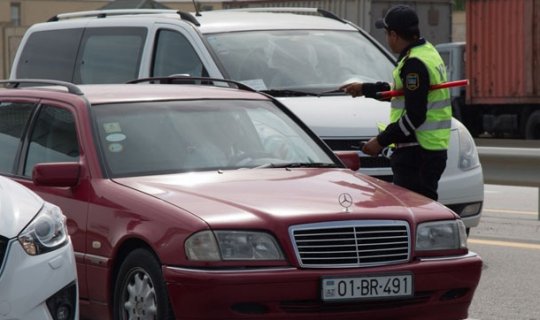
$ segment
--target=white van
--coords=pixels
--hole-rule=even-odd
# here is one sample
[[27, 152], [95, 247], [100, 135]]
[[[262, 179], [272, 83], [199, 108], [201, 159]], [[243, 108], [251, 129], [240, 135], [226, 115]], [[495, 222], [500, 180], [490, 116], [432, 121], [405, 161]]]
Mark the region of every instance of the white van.
[[[376, 135], [378, 122], [387, 122], [389, 115], [389, 103], [366, 98], [353, 98], [335, 90], [344, 83], [352, 81], [390, 81], [395, 61], [393, 56], [363, 30], [329, 12], [312, 8], [260, 8], [211, 11], [193, 14], [171, 10], [114, 10], [66, 13], [51, 18], [49, 22], [34, 25], [25, 34], [15, 58], [10, 78], [49, 78], [78, 83], [113, 83], [124, 82], [137, 78], [184, 75], [232, 79], [277, 97], [306, 123], [334, 150], [357, 150], [361, 157], [361, 172], [389, 181], [393, 180], [388, 158], [382, 157], [369, 157], [360, 151], [361, 143]], [[474, 142], [469, 133], [459, 121], [453, 120], [447, 166], [439, 185], [439, 201], [460, 215], [468, 229], [479, 224], [484, 195], [482, 170]]]

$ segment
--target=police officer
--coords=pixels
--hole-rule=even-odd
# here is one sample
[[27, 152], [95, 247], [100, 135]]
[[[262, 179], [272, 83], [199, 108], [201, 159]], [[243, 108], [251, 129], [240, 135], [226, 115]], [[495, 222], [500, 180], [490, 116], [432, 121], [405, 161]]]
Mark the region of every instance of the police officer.
[[[378, 155], [384, 147], [392, 146], [394, 150], [390, 159], [394, 177], [394, 184], [404, 187], [433, 199], [438, 200], [438, 182], [446, 166], [447, 150], [450, 138], [451, 118], [452, 116], [449, 89], [428, 90], [430, 86], [447, 81], [445, 65], [434, 46], [421, 37], [418, 25], [418, 16], [413, 9], [405, 5], [396, 5], [389, 9], [383, 19], [376, 21], [375, 26], [380, 29], [384, 28], [388, 45], [394, 53], [399, 54], [398, 63], [393, 72], [393, 89], [403, 89], [404, 96], [391, 98], [390, 122], [385, 128], [381, 128], [380, 134], [367, 142], [362, 149], [364, 153], [374, 156]], [[340, 89], [354, 97], [363, 96], [375, 98], [377, 92], [391, 89], [390, 85], [384, 82], [370, 83], [361, 83], [355, 82], [344, 85]]]

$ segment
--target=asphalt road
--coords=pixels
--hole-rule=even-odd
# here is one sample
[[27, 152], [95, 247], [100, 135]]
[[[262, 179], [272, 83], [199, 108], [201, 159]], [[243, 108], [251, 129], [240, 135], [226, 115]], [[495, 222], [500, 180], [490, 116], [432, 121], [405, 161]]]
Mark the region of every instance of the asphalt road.
[[486, 185], [483, 215], [479, 226], [472, 229], [469, 239], [469, 248], [479, 254], [483, 258], [484, 266], [481, 280], [469, 312], [470, 319], [489, 320], [540, 320], [540, 222], [538, 218], [538, 188], [517, 187]]

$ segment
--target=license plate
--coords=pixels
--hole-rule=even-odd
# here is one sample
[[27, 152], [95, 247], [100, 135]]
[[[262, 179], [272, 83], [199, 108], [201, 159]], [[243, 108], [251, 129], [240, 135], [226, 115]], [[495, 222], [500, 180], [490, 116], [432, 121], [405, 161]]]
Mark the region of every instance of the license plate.
[[353, 299], [382, 298], [409, 297], [413, 295], [413, 278], [412, 274], [399, 274], [395, 275], [380, 275], [356, 277], [345, 277], [341, 278], [337, 277], [322, 278], [322, 299], [325, 301], [335, 301]]

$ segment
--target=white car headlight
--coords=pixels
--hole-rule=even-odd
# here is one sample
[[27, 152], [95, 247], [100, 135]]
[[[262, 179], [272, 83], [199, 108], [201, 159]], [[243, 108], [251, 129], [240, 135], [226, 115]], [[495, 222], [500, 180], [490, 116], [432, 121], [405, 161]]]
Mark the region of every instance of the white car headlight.
[[18, 239], [25, 251], [30, 255], [37, 255], [49, 252], [67, 243], [68, 237], [66, 226], [66, 220], [59, 207], [56, 206], [46, 202], [41, 210], [25, 229], [19, 234]]
[[465, 226], [461, 220], [449, 220], [447, 221], [440, 221], [423, 223], [418, 225], [416, 235], [416, 251], [450, 250], [461, 249], [466, 248], [466, 243], [467, 239]]
[[284, 260], [282, 252], [274, 237], [268, 233], [251, 231], [203, 231], [193, 235], [186, 241], [185, 250], [187, 255], [190, 260], [201, 261], [217, 261], [221, 260], [226, 261], [242, 260], [246, 261], [261, 260], [271, 261]]
[[459, 168], [463, 170], [468, 170], [473, 169], [479, 166], [480, 162], [478, 154], [474, 140], [464, 125], [460, 122], [456, 120], [456, 124], [458, 132], [459, 144]]

